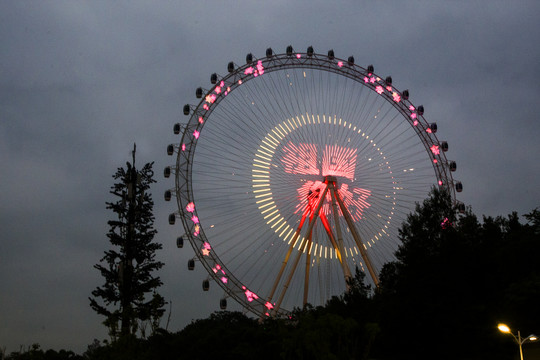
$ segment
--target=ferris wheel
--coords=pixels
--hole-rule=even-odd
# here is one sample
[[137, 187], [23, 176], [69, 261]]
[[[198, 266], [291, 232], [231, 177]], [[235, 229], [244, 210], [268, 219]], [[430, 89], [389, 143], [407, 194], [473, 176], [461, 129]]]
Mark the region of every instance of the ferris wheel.
[[190, 270], [199, 261], [208, 272], [208, 278], [203, 280], [203, 289], [208, 290], [211, 281], [220, 285], [224, 292], [219, 305], [225, 310], [228, 298], [234, 298], [247, 310], [261, 317], [283, 315], [306, 304], [322, 305], [333, 296], [342, 294], [347, 288], [347, 281], [357, 269], [365, 272], [372, 285], [377, 286], [379, 270], [391, 259], [399, 244], [398, 230], [417, 202], [423, 201], [433, 186], [445, 187], [458, 207], [465, 207], [455, 200], [455, 193], [462, 191], [462, 184], [452, 178], [457, 163], [446, 159], [448, 143], [437, 138], [437, 124], [425, 121], [423, 107], [411, 104], [408, 90], [400, 91], [394, 87], [391, 77], [383, 78], [375, 74], [373, 66], [357, 66], [352, 56], [346, 60], [337, 58], [331, 49], [327, 55], [316, 54], [311, 46], [304, 52], [296, 52], [290, 45], [282, 55], [269, 48], [261, 59], [249, 53], [243, 66], [230, 62], [225, 76], [211, 74], [209, 89], [196, 89], [197, 105], [184, 105], [187, 122], [174, 124], [174, 133], [181, 136], [179, 143], [168, 145], [167, 154], [176, 156], [176, 164], [165, 167], [165, 177], [175, 176], [175, 188], [165, 191], [165, 200], [177, 199], [178, 210], [169, 216], [170, 224], [181, 218], [185, 233], [176, 240], [180, 248], [187, 239], [196, 253], [187, 265]]

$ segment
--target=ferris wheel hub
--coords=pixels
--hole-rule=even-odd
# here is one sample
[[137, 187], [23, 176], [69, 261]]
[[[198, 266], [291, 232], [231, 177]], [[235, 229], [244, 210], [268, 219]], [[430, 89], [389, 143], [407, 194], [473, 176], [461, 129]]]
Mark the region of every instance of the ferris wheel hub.
[[336, 184], [337, 182], [337, 177], [329, 175], [328, 175], [324, 177], [324, 181], [325, 183], [329, 183], [331, 182]]

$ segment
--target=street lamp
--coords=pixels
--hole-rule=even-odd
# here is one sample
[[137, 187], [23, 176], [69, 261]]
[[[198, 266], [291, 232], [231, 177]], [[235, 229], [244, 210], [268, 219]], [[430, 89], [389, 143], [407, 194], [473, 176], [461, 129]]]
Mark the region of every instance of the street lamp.
[[512, 335], [519, 347], [521, 360], [523, 360], [523, 356], [522, 345], [527, 341], [536, 341], [537, 337], [533, 334], [532, 334], [525, 338], [521, 338], [520, 331], [517, 331], [517, 337], [513, 334], [508, 326], [502, 323], [501, 322], [498, 326], [499, 331]]

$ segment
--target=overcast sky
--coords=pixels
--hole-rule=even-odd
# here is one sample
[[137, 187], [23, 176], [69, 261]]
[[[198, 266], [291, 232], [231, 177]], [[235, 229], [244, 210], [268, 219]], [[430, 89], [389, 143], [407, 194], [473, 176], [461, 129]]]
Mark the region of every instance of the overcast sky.
[[174, 203], [163, 202], [163, 191], [174, 186], [174, 180], [162, 178], [162, 169], [174, 161], [166, 155], [166, 145], [178, 140], [171, 131], [174, 123], [187, 120], [182, 113], [184, 103], [196, 103], [195, 89], [200, 86], [210, 88], [209, 76], [214, 72], [225, 74], [229, 60], [243, 65], [247, 52], [262, 57], [269, 46], [281, 54], [289, 44], [301, 52], [311, 45], [321, 54], [333, 48], [337, 57], [354, 56], [358, 65], [374, 64], [377, 75], [391, 75], [397, 89], [410, 89], [412, 103], [424, 105], [426, 120], [438, 123], [440, 139], [449, 141], [448, 158], [457, 161], [456, 179], [463, 181], [464, 191], [457, 197], [479, 215], [506, 215], [514, 210], [523, 215], [540, 205], [540, 141], [540, 117], [538, 107], [540, 92], [540, 1], [190, 1], [0, 1], [0, 345], [10, 352], [37, 342], [45, 348], [66, 348], [81, 353], [92, 340], [108, 338], [101, 318], [89, 308], [89, 293], [104, 281], [93, 267], [107, 248], [107, 220], [114, 216], [104, 208], [115, 170], [129, 160], [134, 141], [137, 145], [137, 163], [155, 161], [157, 183], [153, 188], [158, 242], [164, 245], [157, 257], [167, 265], [159, 273], [164, 283], [161, 292], [173, 306], [168, 330], [179, 331], [193, 319], [202, 318], [219, 309], [220, 292], [215, 285], [209, 292], [202, 292], [201, 281], [207, 277], [201, 267], [188, 273], [186, 262], [194, 255], [189, 246], [177, 250], [174, 239], [183, 232], [179, 225], [169, 227], [166, 216], [174, 210]]

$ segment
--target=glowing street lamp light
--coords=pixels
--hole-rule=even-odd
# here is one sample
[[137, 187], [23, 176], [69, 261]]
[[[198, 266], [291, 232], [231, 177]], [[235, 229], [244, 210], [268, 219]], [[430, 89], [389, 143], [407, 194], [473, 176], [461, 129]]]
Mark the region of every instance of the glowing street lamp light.
[[512, 335], [517, 344], [518, 344], [520, 352], [520, 359], [523, 360], [523, 356], [522, 345], [527, 341], [536, 341], [537, 337], [533, 334], [532, 334], [525, 338], [521, 338], [520, 331], [517, 331], [517, 337], [513, 334], [512, 333], [510, 329], [506, 324], [500, 323], [498, 326], [499, 331]]

